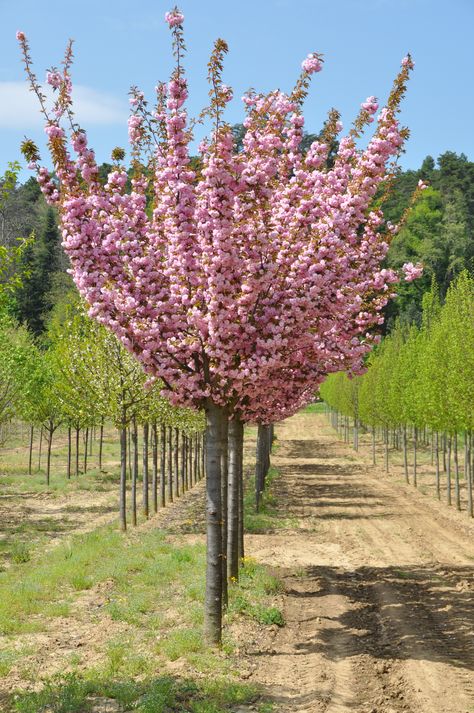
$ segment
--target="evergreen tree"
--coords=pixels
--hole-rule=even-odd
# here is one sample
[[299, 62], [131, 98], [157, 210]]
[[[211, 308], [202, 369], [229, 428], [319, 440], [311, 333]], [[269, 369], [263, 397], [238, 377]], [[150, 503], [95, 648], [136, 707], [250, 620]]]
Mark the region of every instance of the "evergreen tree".
[[37, 336], [43, 333], [47, 314], [52, 306], [49, 294], [54, 284], [54, 275], [60, 271], [61, 265], [61, 257], [60, 238], [55, 210], [49, 207], [46, 212], [44, 220], [43, 228], [37, 240], [24, 252], [23, 265], [29, 275], [18, 290], [16, 296], [16, 309], [17, 315], [21, 322], [26, 323], [30, 330]]

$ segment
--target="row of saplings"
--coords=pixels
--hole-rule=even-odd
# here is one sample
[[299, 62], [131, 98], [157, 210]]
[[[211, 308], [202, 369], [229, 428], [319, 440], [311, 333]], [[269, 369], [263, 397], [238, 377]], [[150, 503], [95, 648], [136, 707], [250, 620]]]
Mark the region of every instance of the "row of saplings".
[[[388, 472], [390, 447], [402, 450], [405, 479], [417, 486], [419, 478], [419, 447], [429, 448], [432, 466], [435, 470], [435, 485], [437, 497], [441, 500], [443, 484], [441, 475], [445, 474], [445, 495], [447, 503], [462, 509], [462, 490], [466, 493], [465, 506], [469, 516], [474, 517], [473, 479], [474, 470], [474, 278], [465, 271], [452, 284], [442, 305], [439, 300], [437, 286], [433, 284], [431, 292], [425, 295], [422, 325], [408, 327], [398, 324], [370, 356], [366, 373], [350, 378], [343, 372], [331, 375], [321, 387], [321, 394], [328, 406], [333, 426], [339, 429], [345, 440], [349, 441], [349, 419], [353, 426], [354, 448], [358, 447], [359, 430], [364, 427], [372, 433], [373, 462], [377, 435], [383, 440], [385, 467]], [[413, 453], [409, 459], [409, 447]]]
[[[138, 509], [146, 517], [164, 507], [201, 480], [205, 472], [204, 413], [173, 406], [160, 395], [160, 382], [148, 385], [141, 366], [109, 331], [88, 317], [81, 302], [73, 292], [55, 308], [42, 345], [35, 343], [30, 334], [5, 314], [0, 321], [0, 353], [3, 367], [0, 371], [0, 380], [3, 387], [3, 434], [7, 433], [11, 419], [20, 419], [29, 425], [28, 472], [33, 472], [35, 433], [39, 428], [38, 470], [44, 453], [43, 441], [46, 441], [46, 485], [50, 484], [53, 439], [62, 428], [67, 435], [66, 475], [68, 479], [86, 472], [90, 466], [94, 443], [98, 469], [102, 472], [105, 425], [111, 422], [118, 430], [120, 437], [120, 522], [122, 530], [126, 530], [129, 514], [132, 525], [136, 525]], [[243, 555], [243, 421], [224, 419], [226, 428], [222, 435], [222, 516], [222, 551], [217, 560], [222, 567], [223, 602], [227, 600], [227, 581], [237, 580]], [[257, 509], [264, 489], [273, 437], [273, 427], [258, 425], [255, 489]]]

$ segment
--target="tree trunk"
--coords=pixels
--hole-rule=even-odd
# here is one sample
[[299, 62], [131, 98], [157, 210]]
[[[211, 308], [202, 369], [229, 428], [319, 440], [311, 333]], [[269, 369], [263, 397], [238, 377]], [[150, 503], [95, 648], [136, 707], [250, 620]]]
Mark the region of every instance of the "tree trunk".
[[120, 502], [119, 506], [120, 512], [120, 527], [123, 532], [127, 529], [126, 514], [126, 491], [127, 469], [127, 427], [125, 422], [123, 419], [120, 431]]
[[199, 439], [198, 434], [194, 434], [196, 435], [191, 439], [191, 446], [194, 452], [193, 467], [193, 471], [194, 481], [196, 484], [199, 480]]
[[447, 439], [447, 449], [446, 462], [447, 484], [447, 501], [450, 506], [452, 503], [452, 499], [451, 476], [451, 435]]
[[372, 426], [372, 463], [375, 467], [376, 463], [376, 431], [375, 426]]
[[201, 468], [200, 445], [200, 437], [199, 433], [194, 433], [195, 463], [195, 469], [194, 467], [197, 482], [199, 482], [201, 478]]
[[227, 417], [224, 409], [208, 401], [205, 408], [206, 416], [206, 503], [207, 525], [207, 552], [206, 585], [204, 620], [204, 635], [208, 643], [215, 644], [220, 644], [221, 640], [222, 620], [222, 513], [221, 490], [221, 456], [223, 448], [224, 421]]
[[173, 430], [170, 425], [168, 428], [168, 500], [171, 504], [173, 501], [173, 451], [172, 434]]
[[143, 499], [143, 514], [145, 518], [149, 518], [149, 425], [146, 421], [143, 425], [143, 473], [142, 477]]
[[439, 449], [439, 434], [436, 430], [435, 437], [435, 455], [436, 477], [436, 490], [438, 499], [442, 498], [441, 497], [440, 486], [440, 472]]
[[87, 473], [87, 467], [88, 449], [89, 429], [90, 428], [86, 427], [84, 435], [84, 457], [83, 461], [84, 469], [83, 473]]
[[416, 488], [417, 486], [417, 448], [418, 430], [416, 426], [415, 425], [413, 434], [414, 452], [413, 475], [413, 484]]
[[132, 523], [135, 527], [137, 524], [137, 490], [138, 468], [138, 432], [136, 420], [134, 417], [132, 424], [131, 438], [132, 442], [132, 478], [131, 487]]
[[162, 423], [160, 431], [161, 436], [160, 441], [161, 445], [160, 462], [160, 504], [163, 509], [166, 505], [166, 489], [165, 485], [166, 479], [166, 428]]
[[[221, 462], [221, 488], [222, 510], [222, 526], [221, 530], [222, 538], [222, 556], [221, 560], [222, 566], [222, 597], [223, 607], [226, 608], [228, 604], [227, 569], [227, 539], [228, 517], [228, 444], [229, 424], [227, 416], [222, 422], [222, 439]], [[194, 466], [196, 461], [195, 453], [194, 455]]]
[[189, 443], [188, 454], [188, 464], [187, 462], [189, 473], [189, 482], [191, 489], [196, 483], [194, 479], [194, 471], [193, 467], [194, 463], [192, 443], [191, 439]]
[[71, 454], [72, 449], [71, 436], [71, 428], [72, 427], [68, 426], [68, 442], [67, 463], [67, 479], [71, 479]]
[[237, 581], [239, 576], [239, 487], [241, 476], [241, 455], [243, 443], [243, 423], [238, 419], [235, 418], [229, 422], [228, 465], [228, 527], [227, 550], [227, 577], [229, 581]]
[[39, 452], [38, 457], [38, 471], [41, 470], [41, 463], [42, 451], [43, 431], [43, 427], [41, 427], [40, 432]]
[[32, 473], [32, 465], [33, 449], [34, 431], [34, 427], [32, 424], [30, 427], [30, 434], [29, 451], [28, 472], [29, 475], [33, 474]]
[[183, 431], [182, 433], [181, 438], [181, 468], [180, 472], [181, 484], [181, 489], [183, 493], [187, 490], [186, 477], [186, 460], [187, 456], [186, 449], [188, 438]]
[[443, 470], [446, 474], [447, 472], [447, 461], [446, 457], [447, 453], [447, 435], [445, 431], [442, 435], [443, 456]]
[[174, 491], [177, 498], [180, 496], [179, 477], [179, 429], [175, 427], [174, 432]]
[[46, 478], [46, 483], [49, 488], [50, 480], [51, 455], [52, 441], [54, 429], [53, 424], [50, 420], [48, 431], [47, 442], [47, 455]]
[[471, 439], [472, 433], [466, 430], [464, 436], [465, 440], [464, 461], [464, 469], [467, 492], [468, 503], [467, 504], [467, 510], [468, 516], [473, 517], [473, 497], [472, 488], [471, 465]]
[[405, 479], [408, 484], [409, 482], [408, 464], [407, 443], [407, 429], [406, 424], [403, 427], [403, 457], [404, 467]]
[[239, 563], [243, 567], [245, 554], [244, 543], [244, 483], [243, 460], [243, 437], [242, 439], [242, 445], [240, 450], [238, 482], [239, 492], [239, 530], [238, 534], [239, 544]]
[[389, 432], [388, 427], [385, 427], [384, 432], [384, 442], [385, 464], [385, 470], [388, 474], [389, 470]]
[[153, 437], [152, 446], [152, 496], [153, 512], [157, 514], [158, 508], [158, 434], [157, 425], [155, 421], [152, 426], [152, 439]]
[[76, 426], [75, 431], [75, 475], [78, 476], [79, 474], [79, 469], [80, 447], [80, 430], [81, 429]]
[[103, 449], [104, 425], [104, 419], [102, 418], [100, 427], [99, 446], [99, 470], [101, 473], [102, 469]]
[[205, 431], [202, 435], [201, 440], [201, 465], [202, 477], [206, 477], [206, 450], [205, 435]]
[[459, 471], [458, 446], [457, 431], [453, 438], [454, 461], [455, 475], [455, 492], [456, 506], [457, 510], [461, 510], [460, 492]]
[[259, 424], [258, 428], [256, 450], [255, 486], [255, 500], [256, 510], [258, 513], [260, 503], [261, 495], [264, 491], [265, 487], [265, 480], [269, 469], [270, 461], [271, 437], [271, 431], [270, 426]]

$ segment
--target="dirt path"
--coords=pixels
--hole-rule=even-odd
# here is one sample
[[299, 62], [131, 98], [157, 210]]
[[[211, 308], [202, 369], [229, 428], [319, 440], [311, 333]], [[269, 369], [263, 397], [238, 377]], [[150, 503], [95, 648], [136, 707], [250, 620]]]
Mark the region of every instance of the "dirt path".
[[253, 679], [265, 685], [282, 712], [369, 713], [468, 713], [474, 711], [474, 527], [463, 514], [456, 513], [402, 484], [390, 480], [353, 451], [339, 442], [321, 414], [299, 414], [277, 428], [279, 447], [274, 461], [283, 476], [274, 485], [280, 508], [298, 520], [298, 528], [281, 534], [255, 535], [248, 537], [247, 553], [264, 562], [284, 569], [286, 590], [283, 603], [286, 626], [247, 653], [255, 665]]

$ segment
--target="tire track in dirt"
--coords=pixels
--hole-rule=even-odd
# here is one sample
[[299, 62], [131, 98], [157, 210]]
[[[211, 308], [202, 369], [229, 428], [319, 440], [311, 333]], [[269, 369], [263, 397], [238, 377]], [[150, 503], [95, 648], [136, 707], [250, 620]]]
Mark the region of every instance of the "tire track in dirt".
[[298, 520], [298, 528], [290, 532], [249, 537], [247, 551], [261, 561], [282, 568], [286, 589], [283, 606], [287, 626], [275, 634], [269, 653], [249, 652], [258, 661], [253, 678], [264, 684], [281, 712], [339, 713], [468, 713], [474, 709], [474, 549], [471, 526], [459, 513], [441, 512], [439, 504], [385, 478], [347, 447], [337, 441], [321, 415], [299, 414], [278, 427], [279, 448], [274, 461], [282, 475], [274, 484], [281, 512]]

